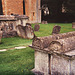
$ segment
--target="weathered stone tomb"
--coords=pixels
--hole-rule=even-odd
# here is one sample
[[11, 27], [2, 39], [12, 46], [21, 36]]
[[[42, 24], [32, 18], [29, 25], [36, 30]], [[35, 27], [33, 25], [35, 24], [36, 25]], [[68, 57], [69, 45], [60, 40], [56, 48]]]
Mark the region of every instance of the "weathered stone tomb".
[[32, 46], [29, 46], [35, 50], [35, 67], [32, 71], [37, 75], [75, 75], [75, 31], [74, 31], [72, 32], [71, 32], [60, 34], [53, 35], [45, 37], [42, 37], [38, 38], [40, 37], [35, 37], [33, 41]]
[[72, 22], [72, 28], [74, 28], [75, 30], [75, 22]]
[[34, 31], [39, 31], [40, 27], [39, 23], [38, 25], [37, 23], [34, 27]]
[[16, 27], [18, 36], [24, 38], [28, 39], [32, 39], [34, 36], [34, 32], [33, 28], [29, 25], [25, 26], [19, 25]]
[[27, 21], [28, 23], [29, 17], [25, 15], [15, 15], [15, 18], [17, 18], [16, 25], [23, 24], [21, 25], [26, 26]]
[[6, 15], [0, 15], [0, 28], [3, 28], [0, 30], [6, 31], [4, 32], [8, 31], [7, 32], [11, 30], [16, 30], [16, 22], [17, 18], [14, 17], [16, 16]]
[[61, 28], [61, 26], [55, 25], [53, 28], [52, 34], [58, 34], [60, 32]]
[[0, 15], [0, 26], [6, 25], [9, 31], [9, 29], [11, 29], [16, 30], [16, 26], [19, 24], [24, 25], [22, 26], [26, 26], [26, 24], [28, 21], [29, 17], [28, 17], [25, 15]]
[[19, 23], [20, 24], [23, 26], [26, 26], [26, 24], [28, 21], [28, 17], [25, 15], [0, 15], [0, 31], [2, 31], [2, 36], [3, 38], [8, 37], [18, 36], [17, 35], [16, 25], [17, 27]]

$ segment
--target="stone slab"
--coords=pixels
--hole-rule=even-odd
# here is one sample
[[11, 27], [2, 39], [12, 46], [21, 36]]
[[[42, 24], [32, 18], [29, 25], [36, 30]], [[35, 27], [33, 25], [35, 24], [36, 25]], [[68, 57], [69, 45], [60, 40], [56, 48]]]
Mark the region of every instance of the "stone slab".
[[4, 49], [0, 50], [0, 52], [8, 51], [6, 50], [8, 49]]
[[53, 54], [52, 56], [51, 54], [51, 60], [50, 58], [51, 62], [50, 60], [51, 64], [50, 63], [51, 66], [51, 75], [70, 75], [70, 63], [69, 59], [64, 58], [61, 56]]
[[22, 47], [24, 46], [20, 47], [22, 46], [18, 47], [15, 47], [15, 49], [23, 49], [27, 47]]
[[49, 67], [48, 69], [49, 65], [49, 61], [48, 54], [37, 51], [35, 51], [35, 68], [36, 70], [42, 72], [40, 73], [44, 73], [44, 75], [50, 75], [48, 74], [49, 72]]

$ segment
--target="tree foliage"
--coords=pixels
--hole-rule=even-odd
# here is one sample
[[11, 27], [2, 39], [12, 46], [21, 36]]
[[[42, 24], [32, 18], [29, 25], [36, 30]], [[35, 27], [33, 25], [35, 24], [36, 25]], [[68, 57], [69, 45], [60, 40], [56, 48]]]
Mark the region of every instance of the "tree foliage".
[[63, 0], [63, 5], [65, 9], [66, 12], [69, 13], [67, 12], [71, 13], [75, 13], [75, 0]]
[[68, 13], [75, 13], [75, 0], [42, 0], [42, 3], [47, 4], [51, 11], [52, 9], [52, 12], [56, 12], [60, 13], [62, 10], [62, 8], [63, 6], [67, 14]]

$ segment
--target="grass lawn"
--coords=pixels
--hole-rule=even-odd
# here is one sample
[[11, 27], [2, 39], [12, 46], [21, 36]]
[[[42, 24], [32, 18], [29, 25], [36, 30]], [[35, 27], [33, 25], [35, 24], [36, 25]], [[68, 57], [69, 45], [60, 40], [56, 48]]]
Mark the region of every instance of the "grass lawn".
[[[72, 29], [72, 24], [70, 23], [52, 23], [48, 24], [40, 24], [40, 28], [39, 32], [35, 32], [36, 36], [40, 36], [38, 37], [42, 36], [46, 36], [51, 35], [52, 31], [54, 25], [58, 25], [61, 26], [61, 30], [60, 33], [64, 33], [72, 31], [75, 31], [75, 29]], [[33, 26], [34, 28], [34, 25]]]
[[15, 37], [11, 38], [2, 38], [1, 42], [2, 40], [2, 44], [0, 44], [0, 49], [4, 49], [11, 48], [18, 46], [27, 46], [31, 44], [32, 42], [33, 41], [29, 39], [25, 39], [18, 37]]
[[31, 48], [27, 47], [26, 49], [18, 50], [11, 50], [4, 52], [0, 52], [0, 75], [35, 75], [31, 73], [30, 70], [33, 69], [34, 65], [34, 52]]
[[[15, 49], [17, 50], [9, 50], [5, 52], [0, 52], [0, 75], [35, 75], [31, 73], [30, 70], [34, 68], [34, 50], [30, 49], [32, 48], [27, 47], [27, 48], [19, 50]], [[61, 26], [61, 30], [60, 33], [70, 32], [71, 31], [75, 31], [75, 29], [72, 29], [72, 24], [71, 23], [65, 24], [67, 23], [63, 24], [65, 23], [56, 23], [58, 24], [54, 23], [49, 23], [51, 24], [40, 24], [40, 28], [39, 32], [35, 32], [36, 36], [38, 36], [38, 37], [51, 35], [52, 31], [54, 25], [60, 25]], [[26, 46], [32, 43], [32, 40], [19, 38], [20, 37], [15, 37], [13, 38], [2, 38], [2, 44], [0, 44], [0, 49], [9, 48], [11, 48], [17, 46]], [[34, 23], [32, 26], [34, 27]]]

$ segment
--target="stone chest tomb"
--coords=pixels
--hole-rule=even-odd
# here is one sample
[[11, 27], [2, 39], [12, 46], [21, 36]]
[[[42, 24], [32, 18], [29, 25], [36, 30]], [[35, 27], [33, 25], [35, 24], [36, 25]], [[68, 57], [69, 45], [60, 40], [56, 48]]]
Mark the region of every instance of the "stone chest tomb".
[[26, 26], [26, 22], [27, 24], [28, 20], [30, 18], [25, 15], [0, 15], [0, 26], [4, 25], [9, 26], [6, 28], [16, 30], [16, 26], [19, 24], [23, 24], [21, 25]]
[[15, 30], [16, 28], [16, 22], [17, 18], [16, 20], [15, 16], [7, 15], [0, 15], [0, 28], [3, 28], [0, 30], [6, 31]]
[[0, 15], [0, 31], [2, 31], [2, 37], [10, 37], [18, 35], [17, 34], [16, 25], [17, 27], [20, 23], [22, 26], [26, 26], [26, 24], [28, 21], [29, 17], [28, 17], [25, 15]]
[[31, 46], [29, 46], [35, 50], [35, 67], [32, 71], [37, 75], [75, 75], [75, 31], [71, 32], [61, 34], [57, 34], [49, 36], [43, 37], [35, 37], [33, 40], [33, 42]]

